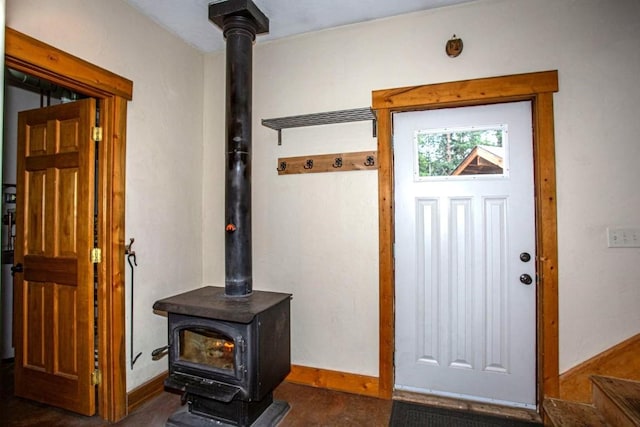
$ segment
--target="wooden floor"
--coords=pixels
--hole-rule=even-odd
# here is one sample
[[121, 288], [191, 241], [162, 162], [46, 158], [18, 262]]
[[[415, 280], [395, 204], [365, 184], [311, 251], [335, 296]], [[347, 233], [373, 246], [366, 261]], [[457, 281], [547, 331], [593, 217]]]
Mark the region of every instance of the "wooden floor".
[[590, 379], [592, 386], [592, 397], [590, 403], [575, 402], [559, 399], [548, 398], [543, 402], [544, 410], [551, 426], [560, 427], [587, 426], [593, 427], [606, 426], [623, 427], [640, 426], [640, 381], [596, 375], [592, 375]]
[[[284, 382], [274, 392], [274, 398], [288, 402], [291, 408], [278, 427], [345, 426], [358, 426], [377, 427], [388, 426], [391, 409], [390, 401], [298, 385]], [[1, 367], [0, 386], [0, 427], [18, 426], [22, 427], [33, 426], [88, 427], [109, 425], [138, 427], [145, 426], [163, 426], [170, 415], [180, 408], [180, 396], [166, 392], [142, 406], [118, 423], [109, 424], [97, 417], [85, 417], [13, 396], [13, 364], [3, 363]]]

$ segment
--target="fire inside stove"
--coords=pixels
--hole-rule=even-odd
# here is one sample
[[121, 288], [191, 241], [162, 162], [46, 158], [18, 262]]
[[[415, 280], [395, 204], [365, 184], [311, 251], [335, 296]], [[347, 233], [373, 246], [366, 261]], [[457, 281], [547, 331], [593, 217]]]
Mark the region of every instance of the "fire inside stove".
[[179, 359], [185, 361], [197, 364], [207, 365], [214, 368], [231, 371], [235, 370], [235, 345], [232, 339], [224, 335], [212, 330], [200, 328], [180, 330], [179, 336], [180, 350]]

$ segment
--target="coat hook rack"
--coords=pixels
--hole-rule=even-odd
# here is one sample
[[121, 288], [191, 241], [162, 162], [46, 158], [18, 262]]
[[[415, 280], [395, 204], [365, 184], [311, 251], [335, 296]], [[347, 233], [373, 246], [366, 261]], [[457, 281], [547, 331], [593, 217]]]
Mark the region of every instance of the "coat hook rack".
[[358, 152], [329, 154], [282, 158], [278, 158], [278, 164], [277, 171], [279, 175], [283, 175], [307, 173], [332, 172], [338, 172], [360, 170], [373, 170], [377, 169], [376, 161], [377, 155], [377, 151]]

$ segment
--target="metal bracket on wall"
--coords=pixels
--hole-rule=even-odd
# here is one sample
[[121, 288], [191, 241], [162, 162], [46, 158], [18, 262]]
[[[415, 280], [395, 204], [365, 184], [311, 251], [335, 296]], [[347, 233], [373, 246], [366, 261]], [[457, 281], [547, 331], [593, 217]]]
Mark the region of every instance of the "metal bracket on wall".
[[262, 125], [275, 130], [278, 132], [278, 145], [282, 144], [282, 129], [297, 127], [301, 127], [342, 123], [372, 120], [372, 128], [373, 137], [377, 137], [377, 122], [375, 113], [370, 107], [361, 108], [310, 114], [269, 119], [262, 119]]

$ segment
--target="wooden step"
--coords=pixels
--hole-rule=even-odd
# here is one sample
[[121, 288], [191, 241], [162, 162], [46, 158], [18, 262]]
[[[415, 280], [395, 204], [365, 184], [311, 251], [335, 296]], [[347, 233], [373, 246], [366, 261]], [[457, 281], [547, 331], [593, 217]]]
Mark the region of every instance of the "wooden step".
[[602, 427], [613, 426], [607, 423], [603, 417], [593, 405], [567, 401], [558, 399], [546, 398], [543, 403], [543, 408], [546, 415], [552, 426], [557, 427], [574, 427], [579, 426]]
[[636, 381], [619, 379], [610, 377], [600, 376], [592, 376], [591, 379], [593, 386], [593, 404], [603, 415], [608, 422], [613, 425], [623, 427], [640, 427], [640, 382]]

